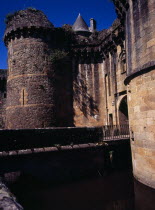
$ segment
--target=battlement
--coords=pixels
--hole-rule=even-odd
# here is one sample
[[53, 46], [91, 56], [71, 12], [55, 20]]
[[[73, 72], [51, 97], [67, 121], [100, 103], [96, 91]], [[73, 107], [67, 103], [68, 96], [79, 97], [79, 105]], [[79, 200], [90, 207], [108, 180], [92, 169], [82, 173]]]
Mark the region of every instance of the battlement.
[[[6, 22], [7, 25], [4, 36], [4, 41], [7, 46], [7, 40], [8, 42], [11, 38], [20, 37], [22, 34], [23, 36], [28, 33], [30, 34], [34, 32], [34, 29], [37, 29], [41, 34], [41, 29], [45, 30], [49, 30], [53, 28], [54, 28], [53, 24], [49, 21], [42, 11], [34, 9], [28, 8], [30, 9], [22, 10], [18, 11], [13, 14], [8, 15], [5, 22]], [[35, 31], [36, 33], [36, 30]]]
[[129, 5], [128, 0], [113, 0], [113, 2], [115, 6], [116, 11], [118, 18], [122, 20], [122, 22], [124, 22], [124, 18], [126, 14], [127, 9], [128, 11]]

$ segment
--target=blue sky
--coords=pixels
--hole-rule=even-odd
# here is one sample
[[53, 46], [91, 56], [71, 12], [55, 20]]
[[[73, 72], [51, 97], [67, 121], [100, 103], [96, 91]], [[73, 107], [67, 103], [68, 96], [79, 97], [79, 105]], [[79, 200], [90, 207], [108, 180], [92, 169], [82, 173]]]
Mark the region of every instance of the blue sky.
[[0, 0], [1, 4], [0, 11], [0, 69], [7, 68], [7, 50], [3, 42], [3, 36], [5, 29], [5, 25], [4, 21], [5, 17], [8, 13], [11, 13], [18, 10], [24, 9], [27, 7], [34, 7], [34, 8], [42, 10], [47, 16], [50, 21], [57, 27], [61, 26], [64, 24], [73, 24], [79, 13], [81, 14], [89, 26], [89, 20], [90, 18], [94, 18], [97, 22], [97, 30], [101, 30], [110, 26], [116, 17], [114, 7], [110, 0]]

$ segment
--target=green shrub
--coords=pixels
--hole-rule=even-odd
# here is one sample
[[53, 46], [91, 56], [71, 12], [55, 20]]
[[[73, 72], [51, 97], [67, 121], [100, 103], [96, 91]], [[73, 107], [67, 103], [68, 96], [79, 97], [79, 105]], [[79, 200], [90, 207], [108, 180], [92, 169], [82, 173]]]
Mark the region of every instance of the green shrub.
[[62, 61], [67, 57], [68, 53], [62, 50], [57, 50], [59, 49], [55, 50], [51, 53], [50, 57], [50, 61], [53, 63], [57, 63]]

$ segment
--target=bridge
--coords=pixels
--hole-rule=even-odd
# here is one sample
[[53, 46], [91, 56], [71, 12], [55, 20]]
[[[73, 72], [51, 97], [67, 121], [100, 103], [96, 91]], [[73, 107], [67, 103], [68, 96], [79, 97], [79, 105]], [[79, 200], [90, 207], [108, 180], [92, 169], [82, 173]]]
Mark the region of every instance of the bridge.
[[75, 128], [49, 128], [43, 129], [13, 130], [0, 130], [0, 166], [1, 164], [0, 176], [10, 186], [15, 183], [24, 187], [25, 183], [29, 184], [29, 180], [33, 179], [32, 183], [39, 179], [39, 183], [45, 182], [49, 183], [57, 181], [61, 183], [65, 181], [80, 177], [101, 176], [108, 170], [115, 168], [125, 168], [131, 165], [129, 130], [127, 125], [122, 125], [120, 126], [114, 126]]
[[[8, 173], [13, 173], [17, 171], [25, 170], [25, 164], [27, 168], [26, 170], [29, 174], [29, 166], [41, 168], [40, 162], [42, 162], [42, 166], [46, 165], [48, 161], [52, 162], [51, 167], [57, 162], [59, 166], [58, 166], [56, 170], [60, 170], [61, 166], [71, 164], [75, 171], [74, 162], [85, 165], [86, 169], [90, 165], [96, 168], [95, 164], [102, 168], [107, 166], [110, 162], [109, 158], [118, 160], [114, 161], [121, 165], [121, 162], [127, 157], [125, 151], [129, 154], [130, 153], [130, 149], [129, 130], [127, 125], [123, 125], [119, 126], [90, 127], [73, 128], [71, 127], [65, 128], [57, 128], [35, 129], [28, 129], [22, 130], [18, 129], [14, 130], [0, 130], [0, 160], [1, 168], [0, 175], [3, 176]], [[94, 162], [94, 160], [100, 161], [98, 163]], [[122, 160], [121, 160], [120, 156], [122, 156]]]
[[[74, 163], [83, 164], [84, 168], [88, 169], [90, 165], [95, 168], [99, 166], [99, 168], [106, 168], [111, 161], [115, 159], [116, 165], [121, 165], [123, 160], [130, 159], [127, 155], [131, 156], [130, 153], [130, 149], [129, 130], [128, 125], [123, 125], [119, 126], [114, 126], [92, 127], [78, 127], [57, 128], [35, 129], [28, 129], [4, 130], [0, 130], [0, 161], [1, 167], [0, 176], [3, 176], [7, 174], [13, 174], [17, 171], [25, 171], [25, 164], [27, 173], [29, 173], [29, 167], [38, 167], [38, 171], [46, 165], [49, 160], [51, 161], [49, 168], [56, 164], [58, 165], [56, 170], [60, 171], [63, 166], [68, 164], [76, 171]], [[42, 167], [40, 163], [40, 162], [42, 162]]]
[[47, 151], [51, 150], [51, 151], [71, 149], [79, 148], [88, 147], [96, 145], [104, 145], [105, 142], [111, 142], [121, 140], [129, 139], [129, 129], [128, 125], [118, 125], [120, 126], [112, 125], [114, 126], [92, 127], [71, 127], [57, 128], [35, 129], [26, 129], [4, 130], [0, 130], [0, 156], [5, 156], [11, 154], [21, 154], [20, 150], [21, 151], [29, 150], [34, 151]]

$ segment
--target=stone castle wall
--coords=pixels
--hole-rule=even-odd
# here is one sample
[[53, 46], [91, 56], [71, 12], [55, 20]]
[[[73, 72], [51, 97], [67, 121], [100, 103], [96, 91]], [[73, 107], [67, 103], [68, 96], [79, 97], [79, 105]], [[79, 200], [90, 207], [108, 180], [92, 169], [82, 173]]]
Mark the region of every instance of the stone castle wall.
[[133, 164], [133, 169], [134, 175], [138, 180], [147, 185], [151, 187], [155, 188], [155, 135], [154, 128], [155, 124], [154, 111], [155, 107], [154, 98], [155, 84], [154, 86], [155, 70], [155, 28], [155, 17], [154, 15], [155, 11], [155, 7], [154, 0], [138, 0], [132, 1], [132, 0], [121, 2], [123, 1], [115, 0], [116, 10], [119, 17], [124, 23], [126, 30], [126, 36], [127, 70], [127, 77], [125, 83], [128, 87], [128, 96], [129, 118], [129, 123], [131, 135], [132, 156]]
[[[111, 54], [109, 51], [108, 56], [103, 62], [103, 66], [104, 70], [103, 69], [104, 75], [104, 80], [103, 78], [104, 84], [104, 93], [103, 91], [105, 103], [104, 109], [107, 111], [106, 116], [104, 119], [104, 125], [112, 125], [125, 124], [125, 122], [120, 122], [119, 115], [119, 110], [121, 101], [126, 95], [126, 87], [124, 84], [124, 80], [126, 76], [126, 63], [123, 64], [125, 66], [122, 66], [122, 58], [121, 57], [124, 50], [120, 45], [117, 46], [117, 50]], [[111, 117], [112, 119], [109, 118]]]
[[73, 93], [74, 105], [74, 122], [76, 126], [99, 126], [103, 125], [103, 121], [104, 109], [102, 109], [103, 105], [104, 102], [102, 89], [104, 88], [103, 85], [103, 64], [101, 63], [94, 62], [92, 58], [90, 61], [87, 57], [85, 60], [81, 61], [80, 59], [74, 63], [74, 68], [73, 72], [74, 78], [73, 85], [74, 95]]
[[[6, 113], [6, 128], [24, 128], [45, 127], [58, 126], [62, 127], [69, 126], [101, 126], [111, 124], [119, 124], [119, 105], [122, 98], [126, 93], [126, 89], [123, 83], [125, 76], [126, 69], [125, 64], [122, 73], [122, 58], [125, 44], [123, 38], [121, 24], [117, 21], [110, 29], [99, 32], [96, 34], [92, 34], [92, 37], [86, 37], [73, 33], [68, 26], [67, 30], [63, 28], [53, 28], [53, 26], [40, 11], [36, 10], [28, 9], [16, 13], [8, 19], [4, 40], [8, 48], [8, 65], [9, 65], [7, 86], [8, 90]], [[50, 61], [51, 54], [65, 51], [67, 52], [67, 58], [58, 60], [55, 64]], [[42, 17], [42, 22], [37, 21]]]
[[9, 65], [7, 85], [7, 94], [6, 121], [6, 127], [11, 129], [12, 128], [27, 128], [44, 127], [48, 127], [54, 125], [54, 120], [51, 118], [54, 114], [52, 110], [54, 105], [53, 98], [54, 91], [52, 84], [52, 79], [47, 77], [48, 71], [52, 71], [51, 67], [48, 60], [48, 45], [40, 39], [32, 38], [30, 37], [26, 39], [20, 39], [10, 42], [8, 46], [9, 50]]
[[149, 1], [143, 0], [132, 1], [130, 0], [129, 2], [130, 6], [128, 11], [127, 14], [127, 23], [126, 32], [127, 38], [128, 56], [128, 74], [130, 74], [139, 70], [145, 66], [145, 67], [149, 67], [154, 60], [155, 43], [154, 36], [155, 31], [154, 26], [155, 25], [154, 20], [155, 22], [154, 12], [155, 8], [153, 0]]
[[[5, 34], [5, 41], [8, 47], [8, 62], [9, 66], [8, 70], [7, 87], [7, 93], [6, 116], [6, 128], [10, 129], [21, 128], [37, 128], [55, 126], [54, 105], [54, 93], [53, 80], [52, 76], [54, 75], [49, 58], [49, 54], [48, 31], [45, 34], [44, 31], [49, 29], [51, 24], [45, 19], [43, 14], [37, 11], [33, 12], [28, 10], [28, 12], [22, 11], [16, 14], [12, 20], [10, 20], [13, 24], [8, 24]], [[33, 18], [35, 12], [35, 19], [37, 24], [37, 18], [38, 20], [42, 17], [42, 23], [38, 29], [39, 26], [34, 24], [30, 28], [29, 23], [29, 19]], [[28, 21], [23, 23], [23, 15]], [[12, 25], [14, 25], [13, 31], [10, 32]], [[21, 23], [21, 28], [15, 28], [20, 25]], [[47, 24], [49, 28], [45, 28]], [[16, 27], [16, 21], [18, 25]]]
[[[122, 96], [126, 96], [126, 88], [123, 82], [126, 76], [126, 66], [123, 73], [121, 67], [119, 55], [121, 54], [121, 48], [122, 47], [118, 46], [118, 50], [116, 54], [111, 56], [110, 51], [107, 58], [103, 59], [99, 62], [94, 63], [91, 59], [88, 63], [88, 59], [82, 62], [79, 60], [74, 62], [74, 67], [73, 71], [74, 77], [73, 87], [74, 91], [73, 93], [74, 105], [74, 122], [76, 126], [98, 126], [109, 125], [109, 115], [112, 115], [112, 120], [114, 125], [119, 124], [119, 107]], [[116, 55], [115, 65], [113, 60]]]
[[131, 134], [132, 139], [131, 140], [132, 155], [133, 165], [133, 171], [136, 178], [140, 181], [149, 186], [154, 188], [155, 186], [155, 145], [154, 141], [155, 137], [154, 127], [155, 125], [155, 116], [154, 118], [155, 110], [154, 111], [155, 103], [155, 99], [154, 95], [155, 87], [155, 71], [151, 71], [151, 72], [141, 75], [133, 79], [130, 83], [128, 87], [128, 97], [129, 115], [129, 119]]
[[0, 69], [0, 128], [4, 128], [5, 126], [5, 112], [6, 96], [6, 80], [7, 70], [5, 69]]
[[[154, 62], [155, 60], [155, 15], [154, 17], [155, 10], [155, 6], [154, 1], [141, 0], [137, 1], [130, 1], [130, 7], [127, 16], [128, 22], [130, 22], [128, 32], [128, 36], [131, 35], [127, 39], [128, 45], [131, 45], [132, 50], [128, 52], [129, 59], [128, 66], [131, 66], [129, 70], [128, 74], [132, 74], [137, 71], [141, 71], [140, 75], [134, 76], [128, 84], [129, 91], [128, 95], [129, 107], [129, 114], [130, 126], [133, 133], [134, 141], [132, 141], [133, 167], [135, 177], [142, 182], [154, 188], [155, 188], [155, 135], [154, 128], [155, 124], [154, 111], [155, 107], [154, 98], [155, 84], [154, 86], [155, 70]], [[150, 67], [151, 72], [147, 72]]]
[[125, 44], [122, 30], [121, 25], [118, 20], [113, 25], [110, 29], [99, 32], [98, 35], [92, 35], [96, 37], [87, 38], [83, 38], [79, 37], [79, 42], [74, 45], [73, 52], [74, 56], [73, 65], [73, 85], [74, 115], [74, 120], [75, 126], [93, 126], [114, 125], [119, 124], [119, 109], [120, 103], [123, 97], [126, 96], [126, 88], [123, 82], [126, 76], [126, 65], [125, 50], [124, 48]]

